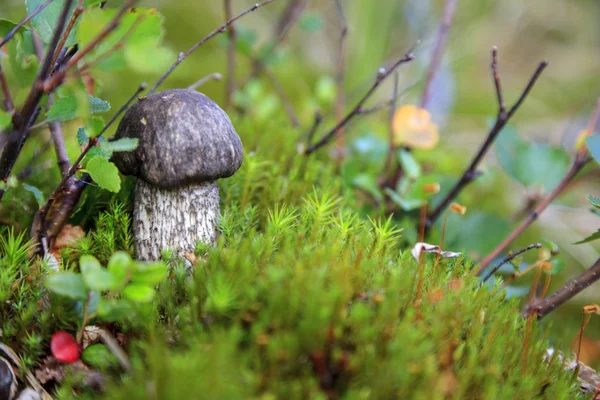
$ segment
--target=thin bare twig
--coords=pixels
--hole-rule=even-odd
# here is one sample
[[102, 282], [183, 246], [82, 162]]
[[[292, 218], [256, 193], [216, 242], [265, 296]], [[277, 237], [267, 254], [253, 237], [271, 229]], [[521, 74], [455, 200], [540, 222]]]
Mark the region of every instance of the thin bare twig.
[[[479, 274], [496, 257], [507, 247], [528, 227], [532, 224], [547, 207], [570, 183], [580, 171], [591, 159], [587, 154], [588, 150], [585, 146], [577, 152], [570, 168], [562, 179], [550, 194], [544, 198], [530, 214], [489, 254], [482, 260], [476, 274]], [[587, 131], [588, 135], [592, 133], [600, 115], [600, 98], [597, 103], [596, 109], [588, 125]]]
[[[32, 124], [39, 114], [39, 103], [44, 92], [42, 89], [43, 83], [50, 74], [52, 63], [52, 59], [62, 31], [65, 25], [68, 12], [72, 4], [73, 0], [66, 0], [62, 10], [57, 21], [55, 30], [46, 55], [43, 61], [26, 100], [22, 108], [20, 113], [13, 115], [13, 130], [9, 135], [8, 140], [0, 156], [0, 180], [5, 182], [9, 175], [21, 149], [25, 142], [29, 126]], [[4, 189], [0, 189], [0, 199], [3, 197]]]
[[534, 313], [538, 319], [541, 319], [558, 307], [563, 304], [600, 279], [600, 259], [598, 259], [591, 267], [556, 291], [552, 294], [533, 306], [529, 307], [524, 311], [523, 316], [526, 317]]
[[207, 82], [214, 80], [220, 81], [222, 78], [222, 74], [221, 74], [217, 72], [210, 74], [203, 77], [191, 85], [186, 88], [193, 91]]
[[52, 65], [55, 64], [64, 46], [69, 35], [74, 27], [77, 20], [84, 10], [83, 5], [83, 0], [78, 0], [78, 4], [74, 10], [72, 15], [59, 43], [55, 51], [54, 56], [52, 61]]
[[136, 0], [125, 0], [125, 2], [115, 14], [111, 20], [87, 45], [76, 53], [74, 55], [67, 63], [63, 69], [55, 72], [56, 73], [42, 83], [44, 92], [49, 93], [53, 91], [62, 81], [65, 77], [67, 73], [72, 67], [76, 66], [79, 61], [88, 54], [113, 31], [119, 26], [122, 17], [128, 9], [132, 7]]
[[439, 27], [436, 45], [428, 70], [422, 97], [421, 108], [427, 108], [428, 105], [431, 98], [431, 85], [441, 63], [442, 57], [455, 11], [457, 0], [446, 0], [444, 11]]
[[[314, 119], [313, 123], [310, 130], [307, 135], [306, 142], [307, 143], [311, 143], [315, 133], [320, 125], [322, 121], [322, 116], [321, 112], [318, 108], [315, 112]], [[301, 153], [304, 151], [300, 151]]]
[[361, 114], [362, 107], [375, 91], [380, 84], [397, 68], [401, 65], [414, 59], [412, 52], [414, 46], [387, 70], [383, 67], [379, 69], [377, 76], [372, 86], [352, 110], [339, 122], [324, 135], [319, 141], [314, 144], [307, 143], [306, 149], [304, 151], [304, 155], [309, 155], [315, 151], [329, 143], [339, 129], [343, 127], [354, 117]]
[[[345, 65], [347, 46], [347, 37], [348, 29], [346, 17], [340, 0], [334, 0], [339, 20], [341, 30], [340, 34], [336, 73], [336, 119], [338, 124], [342, 121], [344, 108], [345, 90], [344, 91], [345, 69]], [[343, 128], [339, 128], [336, 132], [336, 143], [338, 150], [338, 154], [343, 154], [344, 143]]]
[[[464, 172], [460, 179], [436, 208], [429, 214], [427, 223], [430, 227], [446, 208], [459, 194], [462, 190], [478, 176], [477, 167], [495, 140], [497, 136], [518, 109], [535, 84], [542, 72], [548, 65], [548, 61], [542, 61], [530, 79], [525, 89], [522, 93], [517, 101], [507, 113], [505, 110], [503, 104], [499, 104], [499, 110], [494, 124], [488, 134], [486, 139], [471, 162], [469, 166]], [[495, 47], [492, 52], [492, 62], [491, 66], [495, 84], [498, 99], [502, 102], [502, 96], [501, 87], [497, 70], [497, 51]]]
[[532, 244], [511, 254], [503, 260], [486, 275], [482, 280], [481, 284], [485, 283], [488, 280], [504, 265], [520, 255], [532, 249], [537, 248], [542, 248], [541, 242], [536, 244]]
[[39, 5], [32, 13], [28, 15], [21, 21], [14, 26], [0, 41], [0, 47], [4, 46], [5, 44], [13, 38], [16, 32], [33, 18], [46, 8], [49, 4], [53, 2], [53, 0], [48, 0], [44, 3]]
[[213, 37], [221, 33], [225, 32], [230, 25], [247, 14], [254, 11], [259, 8], [275, 0], [264, 0], [263, 2], [257, 3], [236, 16], [228, 20], [222, 25], [211, 32], [206, 36], [187, 50], [185, 53], [179, 53], [177, 59], [149, 90], [148, 95], [152, 94], [160, 86], [179, 64], [180, 64], [198, 48]]
[[[232, 103], [232, 96], [235, 91], [235, 76], [236, 64], [235, 60], [236, 48], [236, 35], [235, 24], [230, 24], [228, 31], [228, 38], [227, 61], [227, 74], [226, 97], [225, 102], [228, 109]], [[224, 3], [226, 20], [230, 20], [233, 16], [231, 0], [224, 0]]]

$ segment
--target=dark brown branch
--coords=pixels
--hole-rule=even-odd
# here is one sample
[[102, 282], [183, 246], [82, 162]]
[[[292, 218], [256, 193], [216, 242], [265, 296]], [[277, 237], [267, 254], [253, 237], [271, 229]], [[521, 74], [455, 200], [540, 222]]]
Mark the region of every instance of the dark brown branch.
[[570, 280], [569, 282], [549, 296], [533, 306], [534, 307], [528, 307], [523, 314], [524, 318], [528, 316], [532, 313], [536, 315], [538, 319], [542, 319], [556, 308], [563, 304], [600, 279], [600, 259], [598, 259], [591, 267], [575, 278]]
[[[5, 182], [9, 175], [21, 149], [25, 142], [29, 126], [32, 124], [39, 113], [39, 103], [44, 92], [42, 89], [43, 83], [47, 78], [51, 70], [53, 56], [57, 45], [66, 22], [67, 15], [73, 0], [66, 0], [57, 22], [53, 37], [48, 47], [48, 50], [40, 68], [27, 98], [20, 113], [13, 115], [13, 130], [9, 135], [8, 140], [0, 156], [0, 180]], [[0, 200], [3, 196], [4, 190], [0, 188]]]
[[[495, 249], [482, 260], [479, 268], [475, 274], [478, 274], [497, 256], [528, 227], [533, 223], [546, 208], [568, 185], [585, 165], [592, 159], [588, 157], [588, 150], [585, 146], [576, 153], [570, 169], [551, 193], [543, 199], [521, 224], [514, 229]], [[600, 98], [596, 104], [596, 109], [591, 118], [587, 129], [588, 135], [592, 133], [600, 116]]]
[[[54, 145], [57, 158], [57, 163], [62, 176], [70, 169], [70, 163], [62, 132], [62, 127], [60, 122], [50, 122], [48, 125]], [[38, 34], [34, 32], [33, 35], [33, 43], [35, 51], [39, 59], [41, 59], [43, 54], [43, 44]], [[48, 96], [48, 104], [45, 110], [47, 110], [53, 105], [53, 99], [51, 93]], [[52, 65], [56, 64], [56, 60], [53, 60]], [[33, 127], [29, 128], [33, 130]]]
[[455, 11], [457, 0], [446, 0], [445, 6], [441, 22], [440, 22], [436, 45], [433, 54], [428, 70], [422, 97], [421, 108], [427, 108], [431, 97], [431, 87], [432, 83], [441, 63], [442, 57]]
[[401, 65], [414, 59], [411, 49], [392, 65], [389, 69], [381, 68], [380, 69], [372, 86], [352, 110], [339, 122], [324, 135], [319, 141], [312, 145], [308, 144], [304, 152], [305, 155], [308, 155], [329, 143], [339, 129], [342, 128], [354, 117], [361, 114], [362, 107], [364, 104], [371, 96], [382, 82], [397, 68]]
[[532, 249], [537, 248], [542, 248], [541, 242], [536, 244], [532, 244], [511, 254], [503, 260], [486, 275], [482, 280], [482, 284], [488, 280], [504, 265], [520, 255]]
[[[236, 64], [235, 60], [236, 48], [236, 32], [234, 24], [230, 24], [228, 31], [228, 38], [227, 61], [227, 73], [226, 96], [225, 102], [227, 108], [230, 108], [232, 103], [232, 96], [235, 91], [235, 76]], [[230, 20], [233, 15], [231, 3], [231, 0], [225, 0], [224, 3], [226, 20]]]
[[6, 111], [10, 113], [14, 112], [14, 105], [6, 77], [3, 71], [1, 63], [0, 65], [0, 87], [2, 91], [4, 99], [3, 104]]
[[[462, 190], [478, 176], [477, 171], [477, 167], [501, 131], [520, 106], [548, 64], [548, 61], [542, 61], [539, 65], [535, 72], [530, 79], [525, 89], [517, 101], [507, 113], [501, 103], [499, 109], [494, 125], [489, 132], [485, 141], [459, 180], [438, 206], [429, 214], [427, 223], [429, 227], [432, 225], [451, 202], [459, 195]], [[492, 52], [492, 69], [498, 100], [502, 100], [501, 87], [498, 74], [497, 75], [496, 49], [494, 48]]]
[[[335, 2], [337, 12], [341, 29], [337, 61], [336, 76], [336, 121], [339, 125], [343, 117], [345, 93], [344, 87], [345, 73], [345, 65], [347, 46], [347, 38], [348, 28], [345, 14], [340, 0], [334, 0]], [[338, 154], [343, 154], [344, 140], [342, 127], [336, 131]]]
[[44, 3], [39, 5], [32, 13], [28, 15], [7, 33], [0, 41], [0, 48], [13, 38], [16, 32], [33, 18], [46, 8], [49, 4], [53, 2], [53, 0], [48, 0]]
[[60, 70], [43, 82], [43, 88], [44, 92], [49, 93], [59, 86], [69, 70], [73, 67], [76, 66], [79, 61], [88, 54], [112, 32], [119, 26], [121, 18], [130, 7], [132, 7], [136, 0], [126, 0], [122, 6], [115, 14], [111, 21], [82, 49], [77, 52], [67, 63], [64, 68]]
[[177, 59], [149, 90], [148, 95], [152, 94], [160, 86], [179, 64], [180, 64], [199, 47], [215, 36], [226, 31], [229, 26], [233, 23], [247, 14], [275, 0], [264, 0], [263, 2], [257, 3], [236, 16], [228, 20], [222, 25], [211, 32], [206, 36], [187, 50], [185, 53], [180, 53], [177, 58]]

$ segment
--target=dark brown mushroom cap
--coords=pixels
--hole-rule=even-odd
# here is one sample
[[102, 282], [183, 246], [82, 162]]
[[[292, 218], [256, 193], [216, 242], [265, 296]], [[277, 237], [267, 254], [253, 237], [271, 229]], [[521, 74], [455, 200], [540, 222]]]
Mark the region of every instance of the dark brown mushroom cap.
[[227, 114], [214, 102], [205, 95], [193, 90], [183, 89], [175, 89], [157, 93], [139, 101], [129, 109], [119, 124], [115, 137], [120, 138], [126, 137], [139, 139], [139, 145], [134, 151], [114, 153], [113, 160], [123, 174], [136, 176], [151, 184], [164, 189], [174, 188], [231, 176], [240, 168], [243, 157], [242, 144]]

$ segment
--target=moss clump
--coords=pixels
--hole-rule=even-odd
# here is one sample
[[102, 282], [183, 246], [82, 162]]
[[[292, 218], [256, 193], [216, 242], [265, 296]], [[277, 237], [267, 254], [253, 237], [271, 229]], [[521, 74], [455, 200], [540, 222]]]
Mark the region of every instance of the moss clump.
[[[572, 399], [578, 395], [573, 379], [556, 361], [543, 362], [546, 345], [541, 331], [534, 325], [530, 330], [520, 316], [518, 302], [506, 299], [501, 291], [492, 292], [471, 276], [472, 263], [463, 259], [444, 261], [435, 269], [433, 256], [424, 264], [422, 293], [416, 294], [419, 266], [400, 245], [402, 232], [390, 219], [371, 220], [360, 215], [329, 163], [295, 157], [291, 142], [279, 136], [274, 128], [265, 138], [270, 150], [262, 152], [259, 143], [247, 143], [248, 156], [239, 174], [221, 184], [224, 199], [221, 235], [217, 248], [198, 247], [191, 276], [183, 262], [164, 255], [170, 266], [169, 277], [160, 287], [152, 308], [142, 308], [115, 328], [124, 333], [134, 368], [125, 378], [114, 373], [104, 395], [110, 399], [185, 398], [227, 399], [304, 399], [308, 398], [381, 399], [401, 398], [420, 399], [505, 399], [524, 398]], [[62, 383], [61, 397], [71, 397], [70, 384]], [[105, 254], [95, 246], [86, 246], [93, 253]], [[127, 239], [107, 242], [125, 245]], [[19, 350], [27, 350], [12, 336]], [[84, 390], [81, 395], [98, 396]], [[28, 330], [40, 329], [33, 323]]]

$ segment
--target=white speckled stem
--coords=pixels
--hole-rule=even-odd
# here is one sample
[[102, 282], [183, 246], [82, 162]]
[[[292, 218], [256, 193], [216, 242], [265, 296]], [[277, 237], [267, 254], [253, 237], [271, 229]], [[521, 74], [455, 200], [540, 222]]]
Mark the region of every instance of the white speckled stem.
[[160, 189], [147, 183], [141, 179], [136, 180], [133, 220], [133, 226], [136, 256], [139, 260], [156, 260], [160, 258], [160, 251], [164, 249], [172, 249], [180, 256], [189, 251], [193, 251], [198, 241], [214, 245], [217, 235], [217, 226], [220, 217], [218, 184], [212, 181], [171, 190]]

